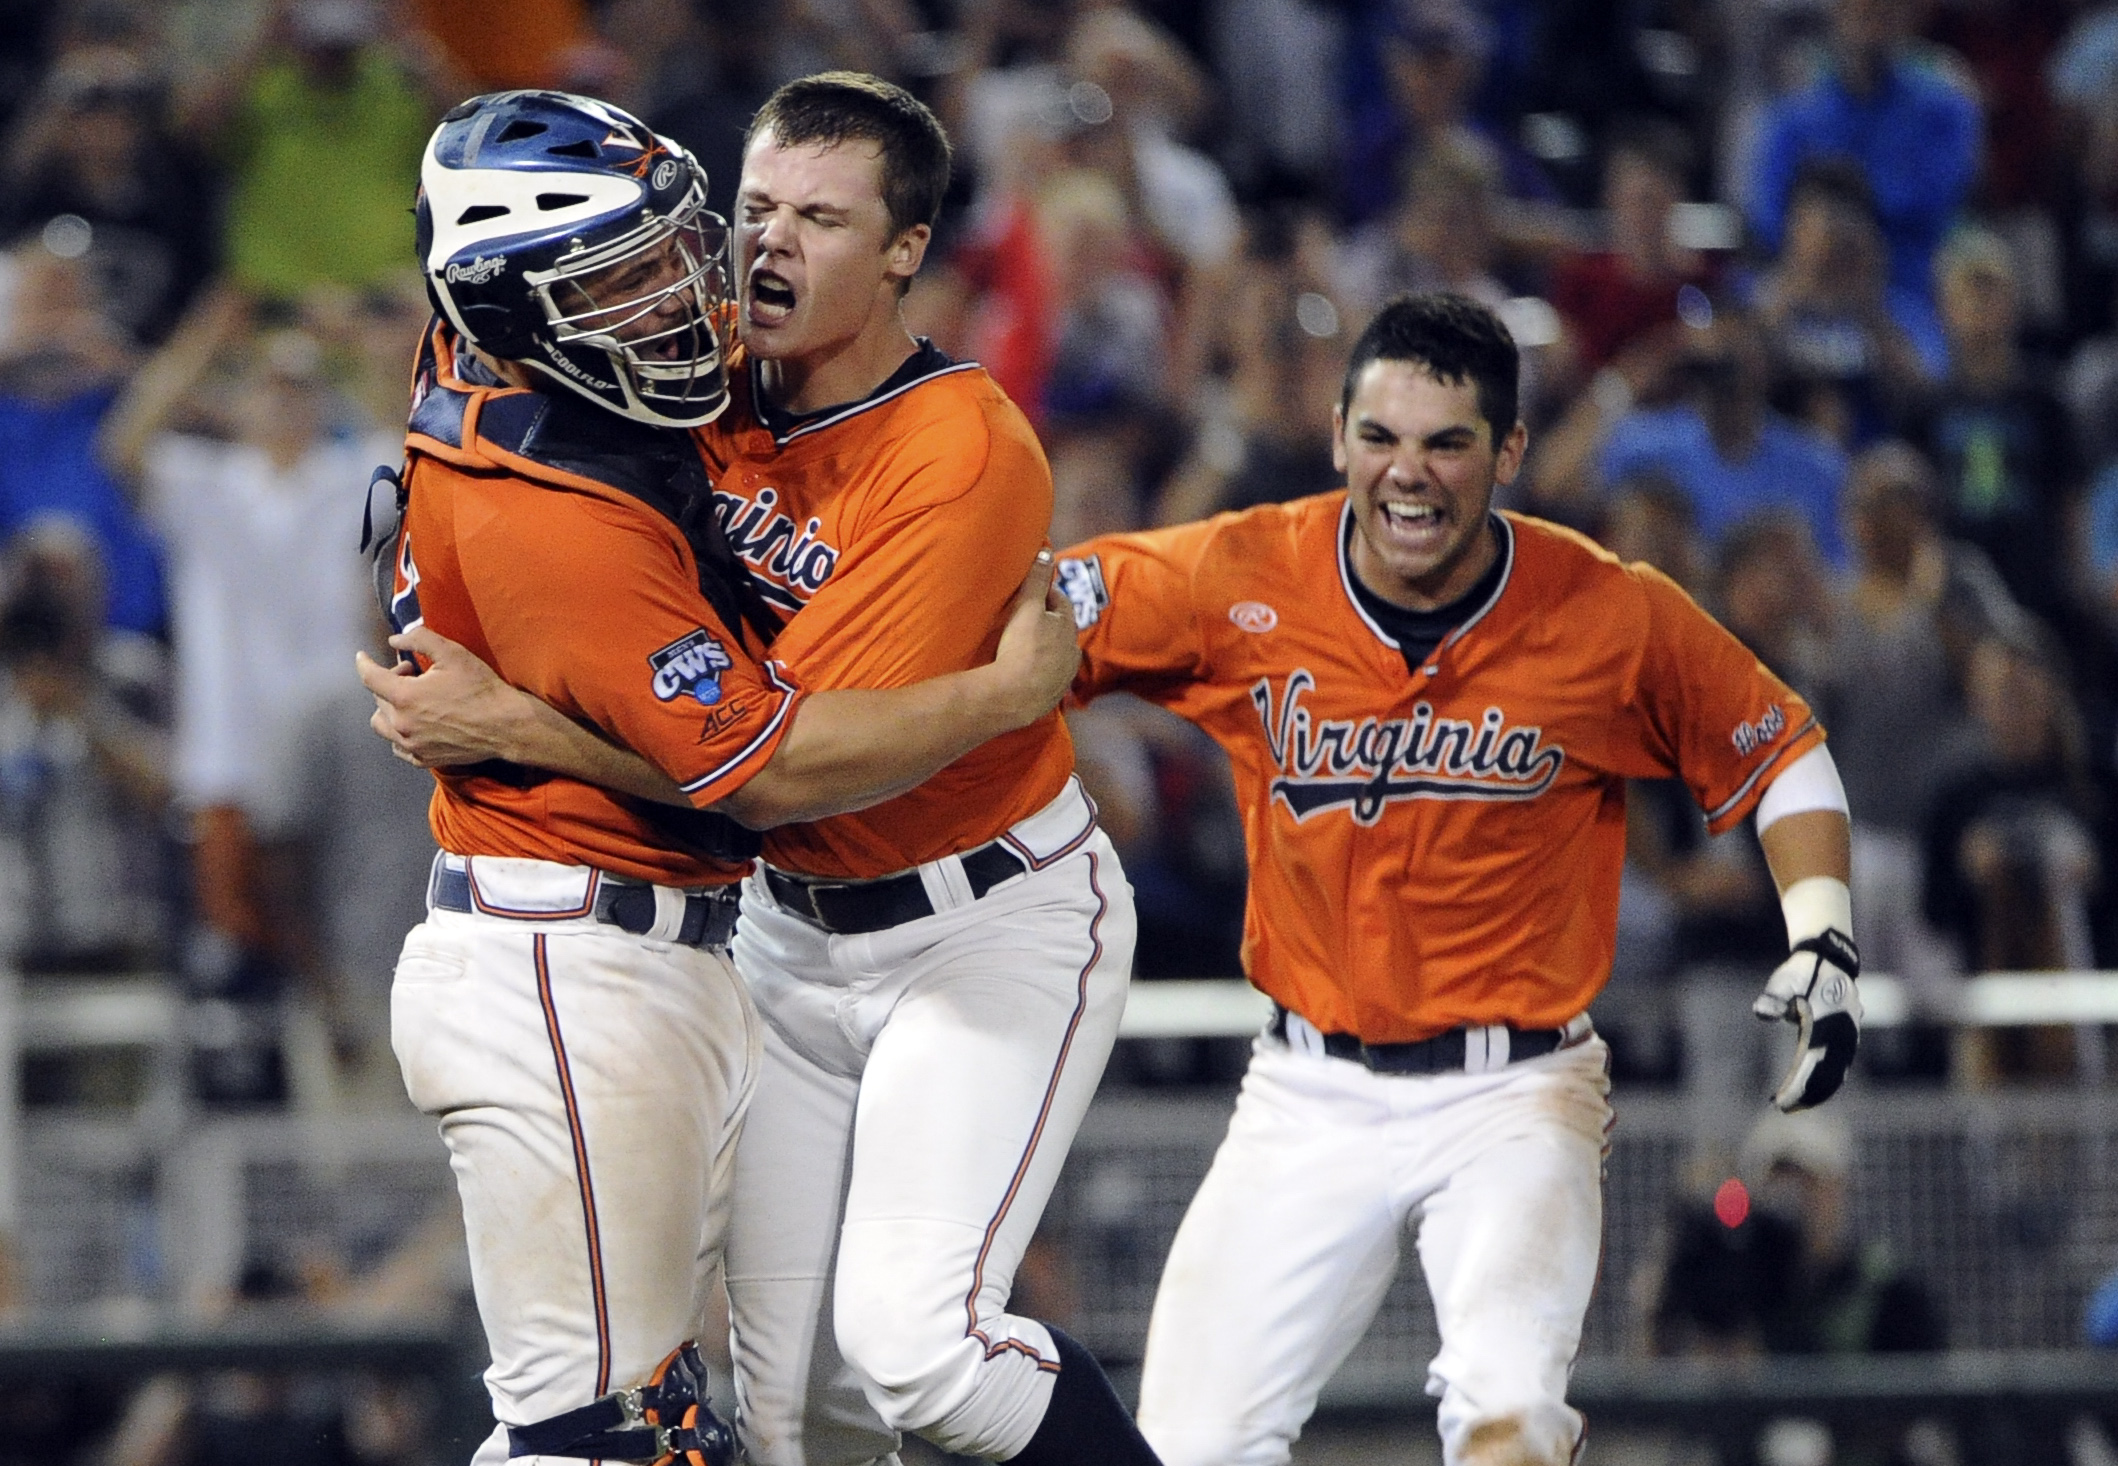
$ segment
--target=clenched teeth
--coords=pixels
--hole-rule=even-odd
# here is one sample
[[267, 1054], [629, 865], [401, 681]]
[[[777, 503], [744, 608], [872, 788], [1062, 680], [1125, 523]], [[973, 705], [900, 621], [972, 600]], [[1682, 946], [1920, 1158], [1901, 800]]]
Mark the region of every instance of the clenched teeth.
[[1437, 522], [1443, 517], [1439, 507], [1395, 502], [1384, 502], [1381, 506], [1386, 516], [1394, 522], [1407, 525]]

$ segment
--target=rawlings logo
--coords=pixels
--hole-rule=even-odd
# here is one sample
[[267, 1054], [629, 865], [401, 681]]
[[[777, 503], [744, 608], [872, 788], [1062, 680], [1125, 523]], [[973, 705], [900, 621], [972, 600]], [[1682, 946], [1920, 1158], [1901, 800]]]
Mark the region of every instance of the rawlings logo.
[[1290, 675], [1276, 709], [1270, 679], [1262, 679], [1250, 690], [1272, 757], [1284, 772], [1269, 786], [1299, 822], [1325, 809], [1348, 808], [1357, 824], [1374, 825], [1389, 803], [1414, 798], [1512, 800], [1533, 799], [1551, 785], [1564, 762], [1564, 751], [1543, 745], [1540, 727], [1509, 727], [1502, 708], [1488, 707], [1477, 724], [1436, 715], [1428, 702], [1415, 703], [1410, 719], [1314, 720], [1300, 699], [1316, 686], [1313, 674], [1300, 668]]
[[1786, 719], [1782, 708], [1775, 703], [1756, 723], [1740, 722], [1731, 733], [1732, 743], [1740, 755], [1746, 756], [1776, 739], [1786, 726]]
[[665, 160], [654, 168], [650, 181], [652, 189], [659, 192], [670, 187], [677, 177], [678, 169], [677, 164], [671, 160]]
[[479, 255], [467, 263], [458, 262], [449, 264], [445, 271], [445, 278], [450, 283], [485, 284], [504, 272], [508, 263], [505, 257]]
[[701, 627], [648, 656], [653, 671], [652, 688], [656, 698], [667, 703], [681, 694], [689, 694], [698, 704], [710, 706], [720, 701], [722, 695], [721, 674], [733, 664], [721, 642]]
[[1239, 629], [1251, 634], [1264, 634], [1276, 628], [1278, 619], [1276, 610], [1271, 606], [1255, 601], [1242, 601], [1230, 607], [1228, 619]]
[[1084, 630], [1097, 623], [1110, 601], [1099, 557], [1092, 556], [1086, 559], [1063, 558], [1058, 561], [1055, 573], [1055, 584], [1071, 603], [1077, 629]]

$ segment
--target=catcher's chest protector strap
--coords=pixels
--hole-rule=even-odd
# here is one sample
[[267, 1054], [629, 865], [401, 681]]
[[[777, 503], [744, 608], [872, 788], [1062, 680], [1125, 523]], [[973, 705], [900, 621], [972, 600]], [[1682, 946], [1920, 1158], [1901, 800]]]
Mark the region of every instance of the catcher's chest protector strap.
[[[582, 400], [531, 391], [467, 384], [439, 367], [455, 355], [449, 339], [438, 326], [424, 342], [415, 377], [416, 397], [408, 425], [408, 460], [438, 448], [445, 459], [463, 455], [490, 473], [495, 464], [516, 466], [523, 482], [561, 487], [558, 475], [591, 482], [635, 499], [675, 525], [693, 551], [699, 589], [729, 632], [768, 647], [783, 623], [758, 593], [744, 566], [728, 544], [714, 508], [710, 481], [687, 432], [631, 422]], [[762, 850], [762, 836], [717, 813], [637, 801], [638, 811], [676, 847], [739, 863], [754, 857]], [[390, 585], [397, 550], [393, 540], [391, 554], [377, 565], [378, 587]], [[386, 615], [393, 611], [388, 592], [382, 591]]]
[[[731, 632], [756, 636], [759, 647], [769, 646], [783, 623], [754, 588], [744, 565], [729, 546], [714, 508], [711, 484], [687, 433], [636, 423], [570, 397], [516, 389], [495, 389], [467, 385], [437, 369], [443, 351], [454, 353], [438, 329], [427, 337], [416, 377], [421, 389], [408, 424], [409, 435], [488, 461], [519, 463], [525, 480], [537, 481], [539, 468], [598, 484], [633, 498], [675, 525], [693, 551], [700, 590]], [[469, 408], [483, 397], [474, 418]]]

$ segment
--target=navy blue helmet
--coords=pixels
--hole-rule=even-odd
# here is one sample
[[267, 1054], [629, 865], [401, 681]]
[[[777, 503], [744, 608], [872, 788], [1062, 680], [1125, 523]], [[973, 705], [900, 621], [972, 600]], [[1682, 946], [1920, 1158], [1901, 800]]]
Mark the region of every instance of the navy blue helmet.
[[620, 109], [590, 98], [555, 91], [517, 90], [475, 97], [448, 111], [430, 141], [423, 161], [417, 210], [418, 250], [433, 304], [471, 344], [497, 357], [520, 362], [629, 419], [662, 426], [689, 427], [713, 421], [729, 401], [721, 332], [728, 313], [730, 270], [727, 221], [705, 208], [707, 176], [691, 154]]

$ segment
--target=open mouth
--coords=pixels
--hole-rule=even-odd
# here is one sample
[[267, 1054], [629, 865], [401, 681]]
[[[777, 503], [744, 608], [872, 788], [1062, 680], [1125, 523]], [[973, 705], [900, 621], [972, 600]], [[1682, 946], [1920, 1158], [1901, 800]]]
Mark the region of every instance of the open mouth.
[[779, 323], [792, 314], [797, 302], [795, 291], [784, 279], [769, 270], [754, 271], [750, 279], [750, 315], [753, 323], [767, 326]]
[[1403, 538], [1423, 538], [1440, 533], [1444, 526], [1446, 517], [1440, 507], [1435, 505], [1389, 501], [1380, 503], [1383, 521], [1394, 534]]

